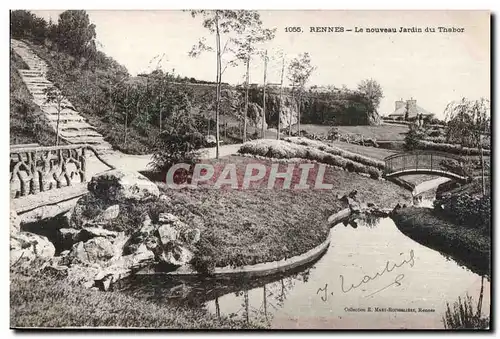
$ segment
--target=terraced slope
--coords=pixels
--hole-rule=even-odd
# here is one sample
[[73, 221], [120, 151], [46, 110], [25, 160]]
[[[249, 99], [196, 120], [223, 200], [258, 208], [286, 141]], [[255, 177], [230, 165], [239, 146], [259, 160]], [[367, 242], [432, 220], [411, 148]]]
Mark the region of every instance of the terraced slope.
[[[57, 111], [57, 103], [47, 103], [47, 99], [44, 90], [53, 86], [53, 83], [48, 80], [46, 76], [48, 69], [46, 62], [37, 56], [30, 48], [27, 44], [22, 41], [11, 39], [11, 46], [15, 53], [19, 55], [26, 64], [28, 65], [29, 69], [18, 69], [19, 74], [33, 97], [33, 101], [38, 105], [46, 116], [54, 130], [57, 130], [57, 122], [58, 118]], [[112, 145], [105, 141], [102, 135], [96, 131], [96, 129], [85, 121], [85, 119], [65, 97], [61, 104], [61, 111], [59, 121], [59, 133], [60, 137], [69, 143], [76, 144], [85, 143], [93, 146], [102, 153], [107, 153], [112, 150]]]

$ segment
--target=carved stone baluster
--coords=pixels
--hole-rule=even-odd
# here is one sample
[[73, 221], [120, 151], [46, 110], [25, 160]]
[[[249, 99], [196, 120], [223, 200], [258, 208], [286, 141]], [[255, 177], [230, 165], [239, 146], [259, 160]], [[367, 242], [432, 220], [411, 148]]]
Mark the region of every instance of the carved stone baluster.
[[79, 160], [80, 160], [81, 166], [80, 170], [81, 170], [80, 174], [81, 182], [84, 183], [86, 182], [86, 148], [84, 147], [82, 147], [81, 152], [81, 156]]
[[36, 194], [41, 191], [40, 190], [40, 180], [39, 171], [37, 167], [37, 161], [38, 163], [37, 155], [38, 157], [38, 153], [36, 150], [31, 152], [31, 172], [32, 176], [30, 181], [31, 189], [31, 194]]

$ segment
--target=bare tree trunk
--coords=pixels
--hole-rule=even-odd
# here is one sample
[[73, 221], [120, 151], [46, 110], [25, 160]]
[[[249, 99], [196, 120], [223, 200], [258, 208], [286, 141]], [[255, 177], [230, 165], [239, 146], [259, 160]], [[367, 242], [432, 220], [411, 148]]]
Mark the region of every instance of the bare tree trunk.
[[484, 287], [484, 276], [482, 276], [481, 279], [481, 285], [480, 294], [478, 302], [477, 313], [477, 317], [480, 317], [482, 308], [483, 295]]
[[[128, 130], [127, 131], [128, 119], [128, 114], [129, 106], [127, 102], [127, 105], [125, 115], [124, 135], [124, 143], [126, 146], [127, 142]], [[126, 99], [128, 102], [128, 96], [129, 88], [127, 85], [126, 94]]]
[[245, 103], [244, 117], [243, 126], [243, 142], [246, 142], [247, 134], [247, 118], [248, 114], [249, 96], [249, 74], [250, 54], [250, 50], [248, 53], [246, 64], [246, 82]]
[[294, 88], [292, 84], [292, 96], [291, 100], [292, 104], [292, 109], [290, 111], [289, 131], [288, 132], [290, 138], [291, 136], [292, 123], [293, 115], [293, 108], [295, 103], [294, 98]]
[[219, 159], [219, 120], [220, 98], [221, 76], [221, 61], [220, 40], [220, 36], [218, 18], [218, 14], [216, 11], [215, 25], [216, 23], [216, 37], [217, 59], [217, 77], [216, 100], [216, 159]]
[[62, 98], [60, 93], [57, 99], [58, 106], [57, 110], [57, 114], [56, 133], [56, 146], [60, 145], [59, 144], [59, 128], [60, 120], [61, 106], [61, 102]]
[[482, 193], [484, 197], [486, 194], [486, 186], [485, 177], [484, 158], [482, 142], [482, 134], [480, 134], [479, 142], [481, 161], [482, 180]]
[[283, 98], [282, 100], [283, 94], [283, 86], [284, 66], [284, 56], [283, 54], [282, 63], [281, 78], [280, 89], [280, 93], [279, 102], [280, 102], [278, 119], [277, 132], [277, 140], [281, 139], [280, 138], [281, 115], [283, 108]]
[[244, 293], [245, 312], [246, 318], [246, 322], [249, 323], [249, 299], [248, 290], [245, 290]]
[[300, 131], [300, 125], [301, 109], [301, 93], [299, 93], [298, 104], [298, 115], [297, 130], [299, 138], [301, 136]]
[[262, 119], [261, 134], [261, 138], [264, 139], [265, 137], [265, 133], [266, 113], [266, 85], [267, 65], [267, 50], [265, 51], [264, 64], [264, 70], [263, 99], [263, 108]]

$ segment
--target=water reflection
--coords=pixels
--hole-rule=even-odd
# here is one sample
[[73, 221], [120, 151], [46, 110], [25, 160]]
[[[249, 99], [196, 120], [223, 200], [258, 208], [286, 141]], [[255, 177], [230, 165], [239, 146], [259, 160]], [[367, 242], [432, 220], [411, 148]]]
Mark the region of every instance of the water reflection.
[[[390, 218], [375, 219], [358, 218], [349, 221], [347, 226], [341, 223], [333, 227], [331, 233], [331, 244], [327, 252], [313, 265], [307, 268], [300, 268], [288, 274], [257, 278], [250, 278], [242, 276], [238, 278], [216, 279], [193, 277], [174, 277], [163, 275], [132, 277], [121, 285], [122, 290], [141, 298], [147, 298], [158, 302], [202, 307], [219, 317], [227, 316], [267, 325], [273, 328], [293, 328], [297, 329], [316, 328], [443, 328], [447, 302], [452, 303], [465, 294], [479, 296], [478, 308], [489, 317], [490, 286], [488, 281], [462, 267], [437, 252], [415, 242], [401, 233]], [[407, 258], [410, 251], [414, 253], [414, 265], [396, 265]], [[361, 282], [358, 287], [347, 292], [342, 290], [340, 276], [345, 280], [346, 286], [356, 285]], [[318, 290], [328, 287], [328, 295], [318, 294]], [[393, 309], [410, 309], [416, 312], [400, 312]], [[367, 275], [377, 279], [366, 279]], [[354, 221], [356, 226], [348, 226]], [[393, 283], [398, 278], [398, 284]]]

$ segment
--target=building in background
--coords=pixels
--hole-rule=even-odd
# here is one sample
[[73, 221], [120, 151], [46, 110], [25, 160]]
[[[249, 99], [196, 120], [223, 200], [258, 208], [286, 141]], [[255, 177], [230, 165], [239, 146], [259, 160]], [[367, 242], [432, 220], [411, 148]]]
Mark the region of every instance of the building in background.
[[395, 111], [387, 116], [394, 120], [411, 120], [419, 118], [426, 119], [434, 118], [434, 114], [417, 105], [417, 100], [412, 98], [410, 100], [406, 100], [406, 102], [402, 99], [395, 102]]

